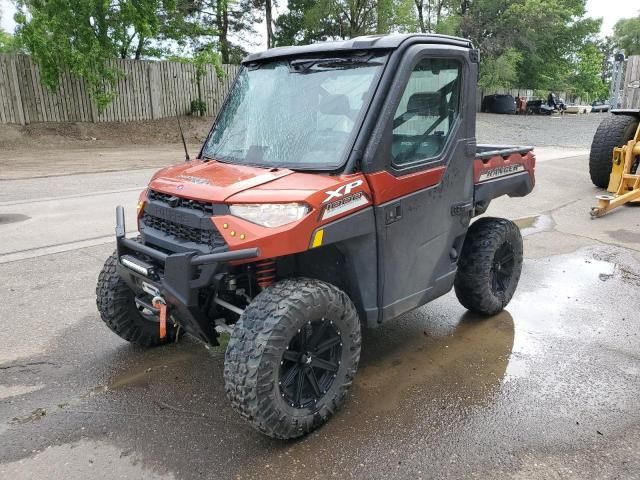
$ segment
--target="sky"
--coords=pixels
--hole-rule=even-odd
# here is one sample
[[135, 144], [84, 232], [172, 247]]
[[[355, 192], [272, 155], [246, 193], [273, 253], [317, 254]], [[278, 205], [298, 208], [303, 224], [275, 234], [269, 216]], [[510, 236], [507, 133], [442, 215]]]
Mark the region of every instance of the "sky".
[[[640, 5], [636, 4], [637, 0], [587, 0], [587, 12], [588, 16], [596, 18], [603, 18], [603, 23], [601, 33], [602, 36], [611, 36], [614, 24], [620, 19], [632, 17], [640, 12]], [[1, 28], [8, 32], [12, 32], [15, 26], [13, 20], [13, 16], [15, 9], [11, 0], [0, 0]], [[261, 42], [255, 46], [251, 46], [250, 50], [256, 51], [266, 48], [266, 34], [264, 24], [256, 25], [261, 38]], [[629, 7], [634, 3], [639, 6], [635, 10]]]

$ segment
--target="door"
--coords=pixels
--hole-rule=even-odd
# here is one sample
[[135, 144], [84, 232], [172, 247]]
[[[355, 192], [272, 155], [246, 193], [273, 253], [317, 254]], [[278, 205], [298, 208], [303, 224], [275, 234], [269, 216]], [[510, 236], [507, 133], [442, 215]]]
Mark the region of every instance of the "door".
[[419, 46], [408, 51], [400, 69], [403, 87], [395, 96], [391, 95], [386, 109], [394, 114], [389, 115], [383, 130], [382, 143], [388, 145], [378, 150], [387, 157], [385, 171], [368, 175], [376, 200], [376, 220], [379, 243], [379, 300], [382, 307], [380, 321], [396, 317], [451, 290], [456, 270], [456, 262], [469, 222], [473, 191], [472, 165], [475, 152], [475, 94], [470, 88], [464, 89], [465, 83], [470, 81], [468, 50], [452, 48], [447, 49]]

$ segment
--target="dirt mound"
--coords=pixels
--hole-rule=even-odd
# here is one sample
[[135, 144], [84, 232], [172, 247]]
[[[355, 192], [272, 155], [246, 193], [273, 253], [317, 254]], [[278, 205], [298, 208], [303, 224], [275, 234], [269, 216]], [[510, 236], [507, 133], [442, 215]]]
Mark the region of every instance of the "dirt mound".
[[[61, 146], [66, 147], [95, 145], [102, 146], [177, 144], [180, 140], [178, 126], [175, 118], [132, 122], [116, 122], [94, 123], [75, 122], [59, 123], [37, 123], [24, 126], [12, 125], [0, 125], [0, 143], [4, 149], [20, 149], [24, 147], [43, 146]], [[213, 122], [213, 117], [182, 117], [181, 121], [187, 143], [198, 144], [204, 140]]]

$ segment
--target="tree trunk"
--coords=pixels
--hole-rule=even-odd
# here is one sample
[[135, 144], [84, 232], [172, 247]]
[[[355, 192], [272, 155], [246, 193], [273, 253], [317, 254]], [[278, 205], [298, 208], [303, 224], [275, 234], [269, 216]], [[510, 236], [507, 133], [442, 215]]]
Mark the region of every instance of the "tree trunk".
[[420, 30], [422, 33], [426, 33], [425, 23], [424, 18], [423, 10], [424, 4], [424, 0], [415, 0], [415, 4], [417, 9]]
[[143, 54], [145, 41], [146, 41], [144, 37], [140, 36], [138, 42], [135, 52], [135, 60], [140, 60]]
[[229, 63], [229, 46], [227, 37], [229, 24], [228, 11], [228, 0], [221, 0], [216, 3], [216, 22], [218, 33], [218, 39], [220, 47], [221, 61], [224, 65]]
[[274, 43], [273, 32], [272, 6], [272, 0], [265, 0], [265, 18], [267, 30], [267, 48], [272, 48]]

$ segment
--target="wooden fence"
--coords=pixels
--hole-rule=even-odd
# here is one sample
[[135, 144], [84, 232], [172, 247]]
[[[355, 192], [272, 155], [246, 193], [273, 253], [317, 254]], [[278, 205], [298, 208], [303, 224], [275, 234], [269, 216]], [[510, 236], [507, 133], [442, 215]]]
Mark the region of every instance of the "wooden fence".
[[[27, 55], [0, 54], [0, 123], [25, 124], [39, 122], [120, 122], [156, 119], [175, 115], [176, 111], [182, 115], [190, 113], [192, 100], [198, 99], [195, 69], [193, 65], [174, 62], [163, 62], [124, 60], [113, 60], [111, 65], [121, 70], [124, 74], [117, 82], [115, 100], [100, 113], [90, 95], [85, 81], [66, 73], [61, 76], [58, 90], [54, 92], [42, 85], [39, 67]], [[223, 65], [225, 76], [220, 81], [210, 67], [200, 82], [203, 100], [207, 107], [207, 115], [215, 115], [220, 107], [239, 68], [235, 65]]]
[[[39, 67], [27, 55], [0, 54], [0, 123], [25, 124], [39, 122], [120, 122], [156, 119], [175, 115], [176, 111], [182, 115], [190, 113], [192, 100], [198, 99], [195, 69], [193, 65], [167, 61], [161, 62], [126, 60], [113, 60], [112, 65], [120, 69], [124, 74], [117, 82], [117, 95], [114, 101], [100, 113], [89, 93], [86, 82], [67, 73], [61, 76], [59, 88], [55, 93], [42, 85]], [[200, 83], [203, 99], [206, 103], [208, 115], [215, 115], [220, 107], [239, 68], [237, 65], [224, 65], [225, 76], [220, 81], [211, 67]], [[640, 80], [640, 56], [631, 56], [627, 61], [622, 108], [640, 108], [640, 88], [634, 86]], [[495, 93], [508, 93], [514, 96], [534, 97], [534, 92], [526, 89], [503, 89], [505, 90], [478, 91], [477, 108], [479, 112], [483, 96]], [[555, 92], [568, 101], [581, 101], [564, 92]]]
[[640, 108], [640, 55], [628, 57], [625, 68], [625, 78], [623, 87], [623, 93], [620, 107], [629, 109], [636, 108], [636, 109]]

